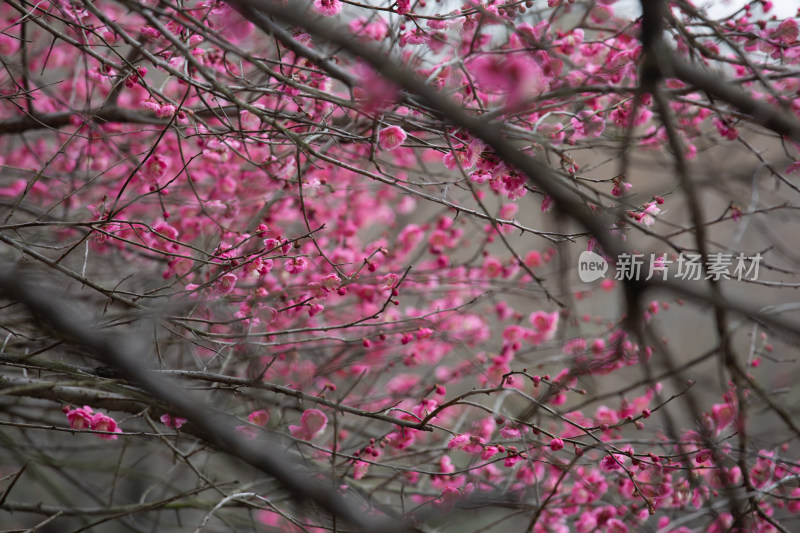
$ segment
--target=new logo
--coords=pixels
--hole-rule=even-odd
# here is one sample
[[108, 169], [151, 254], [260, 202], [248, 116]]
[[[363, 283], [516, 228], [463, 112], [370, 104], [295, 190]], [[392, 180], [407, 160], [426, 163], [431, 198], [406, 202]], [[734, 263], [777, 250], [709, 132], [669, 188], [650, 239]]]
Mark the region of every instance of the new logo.
[[580, 254], [578, 264], [578, 276], [582, 282], [589, 283], [604, 277], [608, 269], [608, 263], [603, 257], [598, 254], [591, 251], [585, 251]]

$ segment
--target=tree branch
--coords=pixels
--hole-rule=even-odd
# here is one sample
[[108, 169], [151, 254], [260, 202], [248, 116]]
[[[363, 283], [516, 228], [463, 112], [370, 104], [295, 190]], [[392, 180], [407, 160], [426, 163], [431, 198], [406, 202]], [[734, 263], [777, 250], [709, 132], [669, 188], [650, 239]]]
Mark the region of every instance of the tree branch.
[[406, 531], [410, 529], [406, 523], [397, 519], [374, 518], [349, 499], [342, 496], [330, 484], [317, 481], [313, 472], [299, 466], [275, 443], [261, 441], [257, 444], [243, 439], [234, 430], [235, 418], [210, 409], [199, 400], [152, 372], [143, 364], [144, 346], [136, 338], [104, 335], [92, 329], [73, 313], [68, 304], [53, 297], [52, 292], [41, 280], [34, 280], [15, 267], [4, 266], [0, 271], [0, 292], [9, 298], [24, 303], [35, 316], [47, 322], [64, 336], [73, 340], [120, 370], [124, 377], [139, 385], [161, 402], [172, 407], [174, 413], [185, 417], [197, 427], [210, 444], [275, 478], [300, 501], [312, 501], [333, 516], [341, 517], [360, 531]]

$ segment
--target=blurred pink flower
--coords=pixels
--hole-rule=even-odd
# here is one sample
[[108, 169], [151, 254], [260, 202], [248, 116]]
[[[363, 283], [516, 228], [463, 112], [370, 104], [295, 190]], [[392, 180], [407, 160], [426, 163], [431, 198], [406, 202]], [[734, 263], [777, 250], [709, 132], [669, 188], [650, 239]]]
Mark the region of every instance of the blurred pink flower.
[[399, 126], [393, 125], [395, 126], [390, 126], [381, 130], [378, 135], [379, 144], [381, 149], [389, 151], [393, 150], [401, 146], [407, 137], [406, 132]]
[[268, 422], [270, 418], [269, 412], [265, 410], [255, 410], [248, 416], [248, 420], [252, 423], [258, 426], [265, 426]]
[[342, 9], [342, 3], [338, 0], [315, 0], [314, 5], [315, 9], [321, 14], [325, 16], [334, 16], [340, 13]]
[[322, 411], [315, 409], [310, 409], [305, 411], [301, 417], [301, 426], [292, 425], [288, 427], [291, 433], [295, 438], [305, 440], [312, 440], [321, 434], [327, 426], [328, 421], [327, 417]]
[[160, 417], [160, 421], [168, 427], [177, 429], [183, 426], [187, 422], [186, 418], [179, 417], [175, 417], [169, 414], [165, 414]]

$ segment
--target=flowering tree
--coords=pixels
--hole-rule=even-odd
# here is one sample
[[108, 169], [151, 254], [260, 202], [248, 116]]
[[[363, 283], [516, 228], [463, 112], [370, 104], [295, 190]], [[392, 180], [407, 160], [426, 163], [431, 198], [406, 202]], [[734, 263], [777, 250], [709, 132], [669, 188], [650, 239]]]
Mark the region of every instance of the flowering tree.
[[793, 246], [800, 145], [800, 46], [797, 19], [771, 17], [772, 2], [754, 1], [720, 19], [687, 1], [642, 0], [642, 16], [630, 16], [612, 0], [582, 1], [272, 1], [8, 0], [0, 6], [0, 81], [2, 293], [0, 523], [61, 531], [497, 531], [793, 531], [800, 508], [798, 397], [791, 389], [798, 332], [791, 295], [798, 264]]

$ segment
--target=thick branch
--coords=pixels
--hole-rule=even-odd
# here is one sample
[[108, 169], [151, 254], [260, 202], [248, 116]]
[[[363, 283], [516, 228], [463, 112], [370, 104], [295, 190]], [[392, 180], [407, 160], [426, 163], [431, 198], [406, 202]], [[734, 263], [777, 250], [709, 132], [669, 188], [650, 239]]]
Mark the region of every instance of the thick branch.
[[34, 115], [28, 114], [0, 121], [0, 135], [21, 133], [26, 131], [38, 129], [57, 129], [72, 125], [72, 116], [84, 117], [102, 123], [133, 123], [159, 125], [166, 125], [169, 121], [165, 119], [159, 119], [153, 115], [114, 106], [110, 107], [92, 109], [84, 112], [78, 111], [66, 111]]
[[729, 104], [738, 110], [752, 117], [752, 121], [757, 124], [794, 141], [800, 144], [800, 123], [788, 110], [784, 110], [756, 100], [726, 80], [723, 76], [702, 71], [679, 58], [674, 54], [670, 54], [669, 58], [674, 75], [686, 83], [698, 89], [706, 92], [710, 95]]
[[340, 495], [330, 484], [317, 481], [316, 474], [298, 465], [276, 444], [262, 441], [257, 444], [243, 439], [234, 430], [236, 418], [207, 408], [201, 401], [148, 370], [143, 363], [144, 347], [137, 339], [106, 336], [91, 328], [73, 313], [68, 304], [53, 297], [52, 292], [43, 282], [32, 280], [16, 268], [6, 266], [0, 272], [0, 290], [6, 297], [24, 303], [35, 316], [47, 322], [63, 335], [73, 340], [120, 370], [124, 377], [139, 385], [161, 402], [172, 407], [174, 413], [184, 416], [197, 427], [209, 443], [276, 479], [300, 500], [310, 500], [332, 515], [340, 517], [362, 531], [409, 531], [406, 523], [395, 519], [390, 521], [374, 518], [350, 500]]

